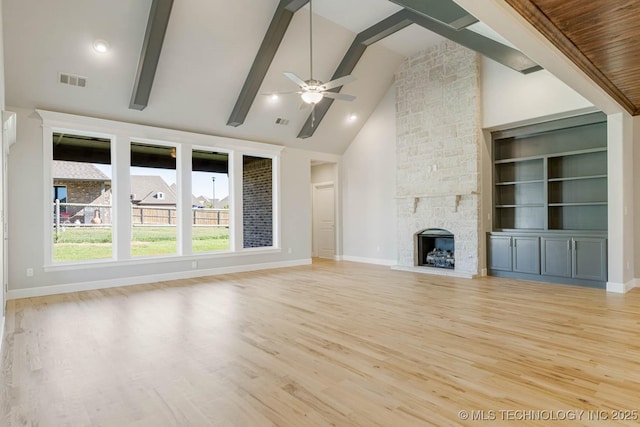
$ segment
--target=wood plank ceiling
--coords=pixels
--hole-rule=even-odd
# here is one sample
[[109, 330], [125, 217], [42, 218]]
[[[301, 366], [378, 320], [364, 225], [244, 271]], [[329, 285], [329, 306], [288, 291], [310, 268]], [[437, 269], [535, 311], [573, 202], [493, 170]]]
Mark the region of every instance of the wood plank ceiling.
[[640, 1], [634, 0], [505, 0], [512, 7], [548, 39], [632, 115], [640, 115], [640, 26], [637, 21], [640, 14]]

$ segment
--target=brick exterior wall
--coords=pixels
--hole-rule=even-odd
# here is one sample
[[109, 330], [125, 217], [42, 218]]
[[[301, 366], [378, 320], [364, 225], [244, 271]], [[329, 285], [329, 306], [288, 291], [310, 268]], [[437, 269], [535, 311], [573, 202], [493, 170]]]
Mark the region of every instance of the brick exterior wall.
[[273, 246], [273, 214], [272, 203], [273, 199], [272, 166], [272, 160], [245, 156], [243, 168], [243, 241], [245, 248], [258, 247]]
[[[54, 186], [67, 186], [67, 203], [92, 204], [97, 204], [106, 205], [111, 204], [110, 182], [90, 180], [74, 180], [54, 179]], [[68, 206], [67, 212], [70, 216], [70, 221], [74, 222], [76, 219], [83, 223], [85, 218], [83, 207]], [[102, 223], [107, 224], [111, 224], [111, 209], [107, 208], [100, 208]]]
[[456, 270], [474, 274], [478, 273], [480, 222], [480, 155], [482, 136], [481, 130], [479, 58], [477, 54], [450, 41], [445, 41], [403, 61], [396, 75], [397, 99], [396, 113], [397, 135], [396, 145], [397, 173], [398, 265], [416, 266], [416, 233], [427, 228], [444, 228], [455, 235]]

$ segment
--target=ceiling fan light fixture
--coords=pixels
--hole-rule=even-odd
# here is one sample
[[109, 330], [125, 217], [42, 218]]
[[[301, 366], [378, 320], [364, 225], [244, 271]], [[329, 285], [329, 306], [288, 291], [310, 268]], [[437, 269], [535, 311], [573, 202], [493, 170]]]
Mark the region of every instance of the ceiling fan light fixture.
[[302, 100], [306, 103], [309, 104], [316, 104], [322, 100], [323, 98], [323, 94], [318, 92], [303, 92], [301, 95]]

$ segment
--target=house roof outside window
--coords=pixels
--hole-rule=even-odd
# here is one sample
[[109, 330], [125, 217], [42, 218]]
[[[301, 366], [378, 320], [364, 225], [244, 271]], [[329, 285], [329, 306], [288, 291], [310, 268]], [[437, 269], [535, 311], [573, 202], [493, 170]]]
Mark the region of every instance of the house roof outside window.
[[69, 180], [96, 181], [111, 181], [110, 178], [91, 163], [53, 160], [52, 165], [52, 176], [54, 179]]
[[176, 192], [159, 176], [141, 175], [131, 175], [131, 202], [138, 205], [170, 205], [175, 206], [177, 202]]

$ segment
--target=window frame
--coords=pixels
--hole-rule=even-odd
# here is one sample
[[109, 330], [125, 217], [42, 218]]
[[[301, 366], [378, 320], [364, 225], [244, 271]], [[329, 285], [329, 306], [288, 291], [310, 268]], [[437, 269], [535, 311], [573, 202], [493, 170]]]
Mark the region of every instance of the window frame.
[[[115, 135], [111, 133], [81, 129], [60, 125], [53, 123], [44, 123], [43, 119], [43, 172], [46, 206], [51, 206], [51, 188], [54, 187], [52, 173], [53, 151], [53, 133], [60, 133], [90, 137], [109, 139], [112, 174], [114, 166]], [[53, 209], [45, 209], [44, 220], [44, 257], [45, 267], [49, 266], [64, 265], [79, 265], [110, 262], [116, 260], [115, 249], [115, 224], [112, 224], [112, 238], [111, 257], [107, 258], [83, 260], [71, 262], [57, 261], [54, 260], [54, 234], [52, 225], [55, 221]], [[116, 196], [112, 186], [112, 212], [116, 212]]]
[[[43, 215], [44, 272], [84, 269], [98, 265], [123, 266], [162, 263], [169, 261], [190, 261], [281, 252], [281, 216], [280, 183], [281, 155], [285, 147], [244, 140], [148, 126], [36, 109], [42, 120], [43, 144], [43, 176], [45, 192], [43, 198], [47, 207], [50, 203], [52, 185], [53, 133], [60, 132], [109, 139], [111, 152], [112, 184], [112, 258], [69, 262], [53, 262], [53, 244], [52, 211]], [[131, 235], [130, 200], [130, 170], [131, 166], [130, 143], [144, 143], [176, 147], [177, 156], [176, 167], [177, 206], [183, 206], [178, 214], [177, 253], [168, 255], [131, 257], [130, 248]], [[192, 253], [192, 226], [186, 227], [185, 202], [191, 209], [191, 194], [192, 150], [203, 150], [229, 153], [229, 185], [230, 245], [229, 250]], [[272, 159], [273, 211], [273, 246], [253, 248], [243, 248], [242, 229], [242, 163], [243, 155], [268, 158]], [[125, 210], [130, 214], [127, 219]]]
[[225, 250], [213, 251], [193, 252], [193, 238], [191, 234], [189, 238], [190, 243], [188, 245], [191, 254], [197, 256], [215, 254], [229, 254], [238, 253], [234, 250], [236, 237], [234, 225], [238, 220], [235, 216], [236, 211], [234, 202], [235, 198], [233, 194], [234, 183], [233, 181], [236, 175], [233, 165], [233, 160], [237, 153], [230, 149], [199, 145], [190, 145], [189, 150], [190, 154], [189, 159], [189, 194], [193, 194], [193, 184], [191, 181], [193, 174], [192, 152], [197, 151], [204, 151], [224, 153], [228, 155], [227, 163], [228, 175], [229, 220], [229, 248]]

